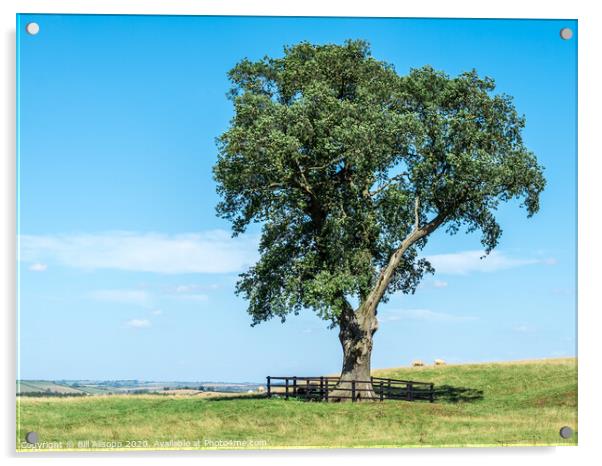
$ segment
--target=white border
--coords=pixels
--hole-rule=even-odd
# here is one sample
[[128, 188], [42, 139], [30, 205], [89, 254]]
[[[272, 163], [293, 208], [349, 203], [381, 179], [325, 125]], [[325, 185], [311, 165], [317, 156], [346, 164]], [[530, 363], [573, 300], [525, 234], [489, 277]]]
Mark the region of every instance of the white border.
[[3, 374], [1, 412], [2, 455], [9, 463], [30, 464], [42, 455], [15, 458], [15, 405], [14, 401], [15, 357], [15, 81], [14, 73], [15, 49], [15, 13], [213, 14], [236, 15], [445, 17], [560, 18], [577, 18], [579, 22], [579, 367], [579, 447], [542, 448], [391, 450], [332, 450], [247, 452], [185, 452], [73, 454], [42, 454], [50, 464], [78, 463], [103, 464], [110, 458], [129, 461], [134, 464], [162, 464], [169, 457], [170, 461], [222, 463], [239, 460], [251, 465], [275, 464], [284, 461], [292, 465], [341, 462], [351, 465], [361, 465], [376, 461], [409, 461], [423, 464], [480, 465], [485, 461], [490, 465], [544, 463], [548, 465], [589, 464], [594, 456], [599, 426], [602, 421], [600, 395], [600, 336], [602, 309], [597, 298], [596, 286], [600, 276], [598, 264], [602, 263], [599, 221], [602, 192], [599, 133], [601, 101], [600, 97], [602, 26], [594, 1], [543, 1], [507, 0], [500, 2], [465, 0], [428, 0], [403, 2], [340, 0], [306, 0], [295, 3], [273, 0], [207, 0], [203, 1], [181, 0], [162, 1], [144, 0], [26, 1], [4, 0], [0, 3], [2, 14], [2, 36], [3, 40], [1, 69], [3, 108], [0, 114], [3, 151], [0, 168], [1, 216], [2, 222], [0, 250], [0, 280], [2, 303], [2, 350]]

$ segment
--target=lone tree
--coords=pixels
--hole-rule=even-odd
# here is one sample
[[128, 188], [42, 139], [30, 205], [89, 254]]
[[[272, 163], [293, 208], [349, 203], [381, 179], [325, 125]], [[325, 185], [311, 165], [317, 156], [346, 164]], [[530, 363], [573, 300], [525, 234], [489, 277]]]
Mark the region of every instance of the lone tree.
[[[339, 329], [343, 360], [339, 389], [348, 388], [351, 380], [369, 381], [373, 335], [378, 328], [377, 306], [394, 292], [413, 293], [424, 274], [434, 270], [419, 254], [433, 230], [444, 227], [451, 235], [462, 229], [481, 232], [485, 255], [497, 245], [502, 231], [494, 216], [499, 203], [518, 198], [530, 217], [537, 211], [545, 180], [535, 156], [523, 144], [521, 133], [525, 123], [508, 95], [493, 95], [494, 81], [470, 71], [453, 78], [428, 66], [411, 70], [407, 76], [398, 75], [391, 64], [373, 59], [366, 41], [348, 41], [343, 45], [315, 45], [304, 42], [284, 49], [284, 57], [240, 62], [229, 72], [235, 113], [229, 129], [219, 138], [219, 158], [213, 170], [221, 200], [216, 211], [232, 222], [234, 235], [242, 233], [251, 222], [261, 222], [260, 260], [239, 278], [237, 293], [247, 298], [253, 325], [277, 316], [284, 322], [287, 315], [310, 309]], [[371, 383], [356, 385], [362, 398], [374, 398]]]

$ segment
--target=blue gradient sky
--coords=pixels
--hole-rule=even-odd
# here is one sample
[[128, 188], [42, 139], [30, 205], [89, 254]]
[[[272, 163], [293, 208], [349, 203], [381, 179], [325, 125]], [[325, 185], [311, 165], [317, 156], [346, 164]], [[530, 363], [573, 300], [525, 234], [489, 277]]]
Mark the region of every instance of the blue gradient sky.
[[[325, 374], [339, 371], [341, 354], [336, 333], [309, 311], [282, 324], [274, 320], [251, 329], [245, 303], [232, 293], [238, 273], [254, 261], [257, 227], [237, 241], [229, 239], [229, 225], [215, 216], [216, 193], [210, 170], [216, 159], [215, 138], [226, 129], [232, 113], [226, 73], [239, 59], [281, 55], [283, 45], [304, 41], [340, 43], [349, 38], [369, 40], [375, 57], [393, 63], [400, 74], [427, 63], [452, 75], [474, 68], [496, 80], [497, 91], [512, 94], [519, 112], [527, 116], [525, 140], [544, 166], [548, 185], [542, 197], [540, 213], [530, 220], [515, 203], [501, 208], [498, 217], [505, 231], [495, 254], [480, 262], [478, 235], [435, 233], [424, 252], [438, 269], [413, 296], [395, 295], [379, 312], [381, 326], [375, 337], [373, 368], [404, 365], [415, 359], [457, 362], [568, 356], [576, 353], [576, 88], [577, 36], [566, 42], [558, 37], [561, 27], [578, 28], [575, 20], [467, 20], [21, 15], [18, 19], [18, 70], [20, 289], [20, 378], [36, 378], [261, 381], [267, 374]], [[27, 36], [23, 26], [33, 19], [41, 25], [38, 36]]]

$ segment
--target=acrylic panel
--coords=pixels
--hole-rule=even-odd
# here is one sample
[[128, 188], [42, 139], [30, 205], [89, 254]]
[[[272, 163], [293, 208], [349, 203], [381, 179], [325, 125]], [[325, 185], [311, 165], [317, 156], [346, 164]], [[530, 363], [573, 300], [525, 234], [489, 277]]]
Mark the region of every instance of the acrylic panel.
[[576, 263], [577, 237], [577, 20], [77, 15], [22, 14], [17, 16], [18, 355], [17, 374], [17, 451], [77, 451], [577, 445]]

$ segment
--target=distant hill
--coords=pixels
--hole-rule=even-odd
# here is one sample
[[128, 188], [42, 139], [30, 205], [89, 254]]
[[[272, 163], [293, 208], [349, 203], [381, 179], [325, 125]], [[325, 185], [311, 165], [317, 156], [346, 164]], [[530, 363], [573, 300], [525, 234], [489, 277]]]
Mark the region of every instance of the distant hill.
[[250, 390], [256, 391], [260, 384], [246, 383], [206, 382], [183, 382], [171, 381], [165, 382], [149, 381], [127, 380], [100, 381], [82, 380], [62, 380], [58, 381], [36, 380], [22, 380], [17, 382], [16, 387], [17, 396], [75, 396], [121, 394], [135, 394], [161, 392], [186, 391], [190, 393], [208, 391], [230, 393], [246, 392]]
[[28, 380], [24, 381], [17, 381], [17, 394], [30, 393], [49, 393], [72, 394], [85, 394], [82, 390], [68, 385], [56, 383], [52, 381], [45, 381]]

